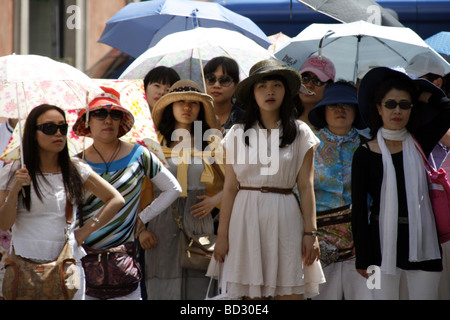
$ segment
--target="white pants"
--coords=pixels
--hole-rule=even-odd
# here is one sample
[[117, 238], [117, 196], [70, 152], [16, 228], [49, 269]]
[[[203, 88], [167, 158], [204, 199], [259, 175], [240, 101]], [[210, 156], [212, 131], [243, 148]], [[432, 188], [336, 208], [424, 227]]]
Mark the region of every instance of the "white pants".
[[324, 276], [325, 274], [326, 283], [320, 285], [319, 288], [320, 294], [312, 299], [315, 300], [373, 300], [372, 290], [369, 290], [367, 286], [366, 279], [356, 271], [355, 263], [355, 259], [351, 259], [345, 261], [333, 263], [323, 268]]
[[417, 270], [403, 270], [396, 267], [396, 275], [390, 275], [380, 272], [380, 289], [373, 289], [374, 299], [379, 300], [438, 300], [438, 288], [441, 276], [441, 272], [432, 272]]
[[442, 250], [442, 258], [443, 270], [439, 286], [439, 299], [442, 300], [450, 300], [450, 241], [444, 242], [446, 243], [441, 244]]

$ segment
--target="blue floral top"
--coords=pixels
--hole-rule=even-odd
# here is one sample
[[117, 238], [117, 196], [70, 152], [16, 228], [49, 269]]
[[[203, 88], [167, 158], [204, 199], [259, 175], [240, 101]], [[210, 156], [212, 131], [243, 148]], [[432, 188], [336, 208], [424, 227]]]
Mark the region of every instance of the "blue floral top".
[[321, 143], [315, 152], [314, 166], [314, 184], [316, 200], [316, 210], [319, 211], [327, 210], [343, 206], [351, 203], [351, 170], [353, 155], [355, 151], [360, 145], [360, 139], [358, 131], [352, 128], [348, 134], [344, 136], [335, 135], [326, 128], [319, 130], [318, 137]]

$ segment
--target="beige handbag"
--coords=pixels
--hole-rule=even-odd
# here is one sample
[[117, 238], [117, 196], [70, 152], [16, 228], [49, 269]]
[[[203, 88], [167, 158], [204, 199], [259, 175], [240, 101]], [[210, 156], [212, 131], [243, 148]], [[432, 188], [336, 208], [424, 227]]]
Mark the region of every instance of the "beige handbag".
[[[56, 260], [46, 263], [37, 263], [19, 256], [13, 252], [7, 265], [3, 281], [3, 295], [6, 300], [71, 300], [80, 287], [80, 280], [74, 257], [66, 234], [66, 241], [64, 246]], [[66, 213], [67, 229], [70, 225], [72, 216], [72, 206], [68, 201], [66, 204]]]

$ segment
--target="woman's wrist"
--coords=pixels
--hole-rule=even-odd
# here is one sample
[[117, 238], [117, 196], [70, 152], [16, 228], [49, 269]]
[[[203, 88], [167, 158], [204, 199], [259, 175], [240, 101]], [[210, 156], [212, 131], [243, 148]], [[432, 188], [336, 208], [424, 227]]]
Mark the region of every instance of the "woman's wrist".
[[10, 199], [11, 198], [7, 197], [5, 199], [5, 203], [8, 205], [17, 207], [18, 199], [17, 201], [17, 197], [15, 201]]

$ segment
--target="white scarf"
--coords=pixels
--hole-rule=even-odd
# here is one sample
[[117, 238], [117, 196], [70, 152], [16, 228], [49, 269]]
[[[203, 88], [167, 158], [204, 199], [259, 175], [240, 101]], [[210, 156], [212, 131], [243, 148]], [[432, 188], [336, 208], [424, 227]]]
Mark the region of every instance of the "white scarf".
[[383, 179], [381, 188], [380, 209], [380, 235], [382, 258], [381, 270], [388, 274], [396, 274], [396, 260], [398, 217], [397, 183], [395, 170], [390, 152], [386, 146], [384, 139], [396, 141], [402, 141], [403, 161], [409, 225], [409, 261], [414, 262], [441, 258], [440, 254], [437, 234], [434, 217], [428, 191], [428, 185], [422, 157], [415, 145], [413, 137], [405, 128], [401, 130], [390, 130], [381, 127], [376, 135], [382, 155], [383, 167]]

